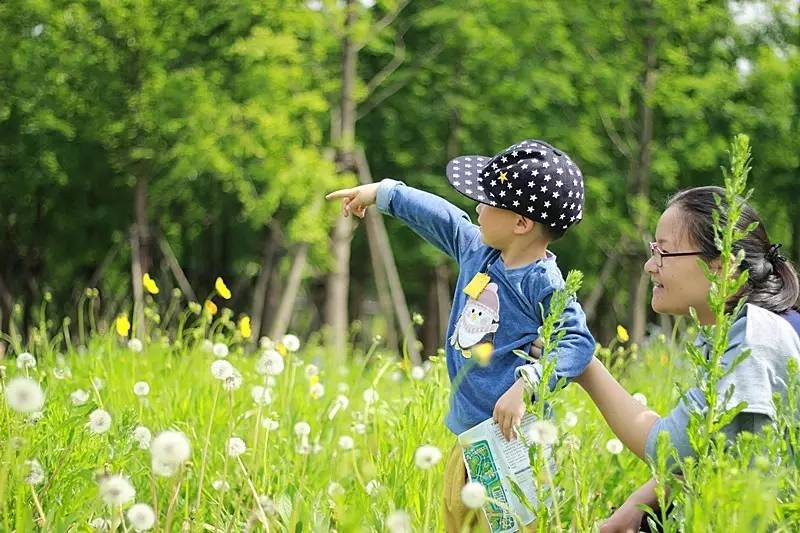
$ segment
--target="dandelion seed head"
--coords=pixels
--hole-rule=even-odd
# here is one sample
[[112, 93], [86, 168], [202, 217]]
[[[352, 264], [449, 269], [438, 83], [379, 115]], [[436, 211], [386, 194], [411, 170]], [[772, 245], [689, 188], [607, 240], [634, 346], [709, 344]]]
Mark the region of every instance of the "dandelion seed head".
[[314, 399], [318, 399], [324, 396], [325, 390], [325, 386], [321, 383], [315, 383], [310, 386], [309, 391], [310, 396]]
[[212, 348], [212, 352], [215, 357], [219, 358], [223, 358], [227, 357], [229, 353], [229, 349], [227, 345], [221, 342], [218, 342], [213, 344]]
[[284, 360], [280, 353], [275, 350], [266, 350], [256, 363], [256, 370], [260, 375], [276, 376], [282, 373], [284, 369]]
[[353, 431], [357, 434], [358, 434], [362, 435], [366, 433], [366, 426], [364, 423], [358, 422], [353, 424]]
[[212, 482], [212, 486], [216, 491], [221, 492], [227, 492], [230, 488], [230, 484], [225, 480], [217, 479]]
[[98, 377], [91, 377], [91, 382], [94, 388], [98, 391], [102, 390], [105, 386], [105, 382], [102, 378]]
[[71, 371], [69, 367], [54, 367], [52, 371], [54, 378], [58, 380], [63, 380], [72, 376]]
[[200, 347], [202, 351], [208, 353], [212, 353], [213, 351], [214, 344], [211, 340], [207, 339], [204, 339], [201, 343]]
[[381, 485], [379, 481], [373, 479], [366, 483], [365, 489], [366, 493], [370, 496], [375, 496], [380, 489]]
[[140, 397], [144, 397], [148, 395], [150, 391], [149, 383], [142, 381], [138, 381], [140, 382], [135, 383], [133, 387], [133, 391], [136, 396]]
[[339, 438], [338, 443], [339, 447], [344, 450], [351, 450], [354, 446], [354, 442], [353, 438], [347, 435], [344, 435]]
[[16, 360], [16, 364], [19, 369], [27, 369], [36, 368], [37, 364], [35, 357], [31, 353], [27, 352], [22, 352], [17, 356]]
[[296, 423], [294, 427], [294, 431], [296, 435], [301, 437], [310, 435], [311, 430], [310, 425], [304, 421]]
[[270, 418], [265, 418], [261, 420], [262, 427], [270, 431], [278, 430], [279, 426], [279, 422]]
[[84, 405], [88, 401], [89, 397], [89, 393], [82, 389], [77, 389], [70, 394], [70, 399], [73, 405], [77, 406]]
[[111, 527], [110, 521], [104, 518], [100, 517], [94, 517], [89, 523], [90, 527], [96, 531], [106, 532], [110, 530], [110, 525]]
[[30, 378], [20, 376], [12, 379], [7, 383], [5, 391], [6, 401], [11, 409], [20, 413], [29, 413], [41, 410], [44, 404], [45, 398], [44, 393], [38, 382]]
[[580, 442], [579, 438], [574, 435], [568, 435], [564, 438], [563, 443], [566, 448], [571, 450], [576, 451], [580, 449]]
[[410, 516], [406, 511], [400, 510], [395, 510], [388, 515], [386, 519], [386, 528], [389, 533], [413, 533], [413, 530]]
[[171, 463], [167, 463], [153, 459], [151, 462], [151, 465], [153, 473], [159, 476], [166, 477], [170, 477], [176, 474], [179, 466]]
[[485, 488], [481, 483], [473, 482], [469, 482], [464, 485], [461, 491], [461, 499], [465, 506], [471, 509], [478, 509], [482, 507], [486, 501], [487, 494]]
[[150, 529], [154, 526], [156, 518], [154, 511], [150, 505], [143, 503], [137, 503], [129, 508], [126, 514], [128, 520], [133, 528], [139, 531], [145, 531]]
[[438, 463], [442, 459], [442, 454], [438, 447], [431, 445], [422, 445], [415, 452], [414, 460], [417, 467], [424, 470], [430, 469]]
[[25, 479], [25, 482], [31, 485], [37, 485], [43, 483], [45, 479], [45, 474], [44, 470], [39, 461], [35, 459], [27, 460], [24, 463], [29, 470], [28, 474]]
[[425, 375], [425, 371], [423, 367], [419, 365], [415, 365], [411, 370], [411, 377], [416, 380], [420, 380], [424, 379]]
[[215, 378], [220, 380], [224, 380], [232, 376], [234, 372], [234, 368], [232, 364], [226, 360], [222, 359], [214, 361], [211, 365], [211, 373]]
[[243, 379], [242, 375], [239, 371], [234, 368], [232, 374], [223, 380], [223, 386], [224, 390], [229, 391], [234, 391], [239, 389], [243, 383]]
[[41, 411], [35, 411], [31, 413], [30, 413], [27, 418], [27, 423], [32, 425], [38, 423], [44, 417], [44, 413]]
[[111, 506], [118, 505], [122, 505], [134, 499], [136, 493], [134, 488], [126, 476], [118, 475], [110, 475], [101, 479], [99, 486], [100, 495], [102, 499], [106, 504]]
[[262, 336], [259, 340], [259, 347], [262, 349], [270, 349], [274, 348], [274, 342], [270, 338], [266, 336]]
[[546, 420], [536, 420], [531, 426], [526, 436], [528, 440], [535, 444], [546, 446], [549, 446], [555, 443], [558, 439], [557, 427], [552, 423]]
[[258, 405], [268, 405], [272, 403], [272, 398], [270, 389], [265, 387], [256, 385], [251, 388], [251, 395], [254, 402]]
[[568, 428], [572, 428], [576, 426], [578, 422], [578, 418], [575, 412], [569, 411], [565, 415], [563, 421], [564, 426]]
[[237, 437], [232, 437], [228, 439], [226, 447], [226, 453], [231, 457], [237, 457], [245, 453], [246, 449], [246, 444], [241, 438]]
[[152, 435], [150, 431], [147, 427], [139, 425], [133, 431], [133, 438], [137, 443], [140, 449], [149, 449], [152, 439]]
[[342, 496], [346, 493], [342, 485], [335, 481], [329, 483], [327, 489], [327, 493], [330, 498], [337, 498]]
[[87, 426], [93, 434], [101, 434], [106, 432], [110, 429], [112, 420], [110, 413], [102, 409], [96, 409], [89, 414], [89, 419]]
[[282, 338], [282, 343], [286, 349], [290, 352], [295, 352], [299, 350], [300, 346], [300, 342], [298, 337], [292, 334], [287, 334]]
[[403, 373], [399, 370], [395, 370], [390, 374], [390, 378], [393, 382], [398, 383], [402, 381], [403, 377]]
[[303, 455], [308, 455], [311, 451], [311, 447], [307, 440], [303, 440], [297, 445], [296, 450], [298, 454]]
[[363, 392], [362, 397], [364, 401], [368, 404], [373, 404], [377, 402], [379, 398], [379, 396], [376, 390], [372, 388], [368, 388]]
[[128, 349], [135, 353], [141, 353], [143, 350], [143, 345], [142, 341], [137, 338], [131, 338], [127, 344]]
[[607, 451], [613, 455], [619, 455], [623, 450], [623, 445], [619, 439], [613, 438], [607, 441], [606, 446]]
[[309, 364], [305, 366], [304, 372], [306, 379], [310, 379], [314, 376], [320, 375], [319, 374], [319, 368], [315, 365], [313, 364]]
[[189, 440], [183, 432], [175, 430], [167, 430], [158, 434], [153, 440], [150, 447], [151, 453], [153, 460], [170, 465], [180, 465], [189, 460], [191, 453], [191, 448]]

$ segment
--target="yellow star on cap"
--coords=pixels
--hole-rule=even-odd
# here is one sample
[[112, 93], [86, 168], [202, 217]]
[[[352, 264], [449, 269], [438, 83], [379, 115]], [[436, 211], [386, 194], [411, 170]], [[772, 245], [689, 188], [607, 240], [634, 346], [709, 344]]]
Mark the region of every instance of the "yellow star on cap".
[[498, 178], [501, 183], [503, 183], [508, 180], [507, 175], [507, 171], [506, 173], [505, 171], [500, 173], [499, 178]]

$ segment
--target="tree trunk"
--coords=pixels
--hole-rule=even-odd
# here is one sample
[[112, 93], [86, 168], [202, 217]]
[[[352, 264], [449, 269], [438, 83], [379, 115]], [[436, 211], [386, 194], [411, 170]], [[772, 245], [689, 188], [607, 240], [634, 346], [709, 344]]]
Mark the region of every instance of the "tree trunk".
[[279, 306], [281, 294], [279, 287], [281, 282], [279, 265], [280, 259], [274, 260], [274, 265], [270, 273], [268, 282], [264, 308], [260, 331], [262, 335], [269, 331], [276, 315], [276, 310]]
[[277, 221], [273, 220], [270, 225], [270, 229], [264, 241], [264, 246], [262, 254], [261, 267], [253, 292], [253, 300], [251, 314], [252, 334], [251, 338], [255, 343], [259, 340], [262, 329], [262, 324], [266, 302], [268, 285], [271, 273], [274, 267], [274, 261], [279, 231], [279, 226]]
[[140, 241], [137, 226], [133, 225], [130, 231], [131, 253], [131, 265], [132, 285], [134, 297], [133, 326], [133, 331], [132, 335], [145, 341], [144, 330], [144, 303], [143, 280], [143, 271], [140, 253]]
[[309, 245], [308, 243], [298, 243], [292, 262], [292, 266], [289, 273], [276, 316], [270, 331], [270, 338], [277, 339], [285, 335], [289, 326], [296, 302], [307, 260]]
[[[632, 211], [634, 215], [637, 235], [644, 235], [647, 230], [647, 213], [645, 206], [649, 205], [649, 185], [651, 166], [651, 151], [654, 132], [654, 112], [651, 102], [656, 80], [657, 55], [654, 22], [652, 11], [652, 0], [648, 0], [644, 6], [648, 29], [644, 38], [645, 60], [640, 108], [640, 115], [638, 153], [633, 165], [632, 180], [633, 200]], [[635, 343], [644, 340], [647, 318], [648, 275], [640, 269], [646, 256], [638, 255], [633, 258], [639, 263], [636, 267], [640, 272], [640, 276], [632, 276], [631, 336]]]
[[146, 177], [142, 176], [138, 176], [136, 181], [135, 192], [135, 221], [137, 229], [139, 248], [139, 256], [142, 272], [149, 272], [151, 263], [150, 244], [150, 235], [147, 216], [147, 203], [148, 181]]
[[166, 260], [169, 268], [179, 287], [185, 296], [190, 301], [197, 301], [197, 298], [171, 247], [163, 234], [158, 235], [159, 246], [162, 254]]
[[615, 273], [620, 257], [620, 253], [613, 252], [606, 260], [597, 281], [589, 295], [584, 301], [583, 307], [587, 322], [593, 321], [599, 304], [605, 291], [606, 285], [611, 275]]

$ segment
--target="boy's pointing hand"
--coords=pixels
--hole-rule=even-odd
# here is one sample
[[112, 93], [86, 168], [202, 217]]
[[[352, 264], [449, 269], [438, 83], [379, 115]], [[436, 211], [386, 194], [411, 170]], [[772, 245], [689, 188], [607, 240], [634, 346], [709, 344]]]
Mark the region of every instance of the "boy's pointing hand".
[[520, 423], [525, 413], [525, 406], [523, 398], [524, 390], [524, 381], [520, 378], [499, 398], [494, 408], [493, 418], [500, 427], [502, 433], [508, 442], [516, 438], [515, 429]]
[[364, 218], [366, 212], [366, 208], [375, 204], [379, 183], [373, 183], [352, 188], [337, 190], [326, 195], [326, 200], [342, 199], [342, 215], [346, 217], [352, 213], [360, 218]]

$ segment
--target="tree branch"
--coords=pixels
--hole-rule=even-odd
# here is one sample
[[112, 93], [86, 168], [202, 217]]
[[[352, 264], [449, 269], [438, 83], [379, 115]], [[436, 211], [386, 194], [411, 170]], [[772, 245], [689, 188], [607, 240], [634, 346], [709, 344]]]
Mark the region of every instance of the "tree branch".
[[367, 83], [366, 92], [366, 99], [394, 72], [403, 64], [406, 56], [406, 51], [405, 44], [403, 40], [403, 34], [398, 33], [395, 40], [395, 50], [392, 60]]

